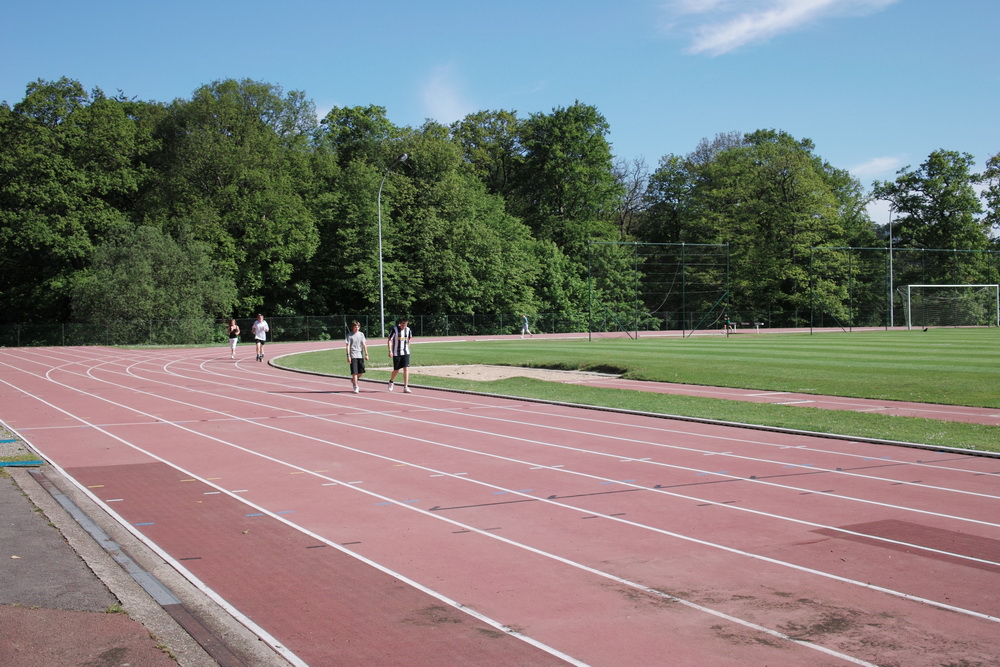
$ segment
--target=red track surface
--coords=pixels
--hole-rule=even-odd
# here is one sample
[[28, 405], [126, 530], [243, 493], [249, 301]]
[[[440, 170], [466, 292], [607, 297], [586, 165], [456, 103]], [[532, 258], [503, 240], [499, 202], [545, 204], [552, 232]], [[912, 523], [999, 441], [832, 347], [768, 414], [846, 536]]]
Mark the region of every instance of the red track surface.
[[[1000, 460], [773, 433], [426, 390], [406, 395], [369, 383], [355, 396], [346, 381], [289, 373], [256, 363], [246, 347], [238, 364], [220, 349], [128, 351], [100, 348], [0, 349], [0, 416], [46, 457], [207, 589], [222, 598], [294, 662], [313, 664], [629, 664], [882, 665], [995, 664], [1000, 651]], [[269, 355], [318, 346], [268, 344]]]

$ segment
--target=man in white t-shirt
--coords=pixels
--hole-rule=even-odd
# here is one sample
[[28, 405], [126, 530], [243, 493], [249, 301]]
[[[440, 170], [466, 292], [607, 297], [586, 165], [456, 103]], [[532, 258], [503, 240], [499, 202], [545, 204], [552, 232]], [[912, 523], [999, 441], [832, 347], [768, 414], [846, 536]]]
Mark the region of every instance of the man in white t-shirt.
[[346, 352], [352, 378], [353, 393], [359, 393], [359, 381], [361, 377], [365, 372], [365, 362], [369, 357], [364, 333], [360, 331], [360, 323], [354, 320], [351, 324], [351, 333], [347, 336], [346, 343]]
[[252, 332], [254, 336], [256, 347], [256, 358], [258, 362], [262, 362], [264, 354], [263, 355], [264, 346], [269, 331], [269, 327], [262, 314], [258, 314], [256, 320], [252, 326]]

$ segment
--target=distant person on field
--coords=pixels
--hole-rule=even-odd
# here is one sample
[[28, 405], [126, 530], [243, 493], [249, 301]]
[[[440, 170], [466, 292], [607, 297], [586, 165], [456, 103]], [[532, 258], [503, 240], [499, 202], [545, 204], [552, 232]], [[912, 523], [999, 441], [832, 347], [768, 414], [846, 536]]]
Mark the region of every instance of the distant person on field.
[[408, 377], [410, 362], [410, 345], [413, 336], [412, 331], [408, 326], [408, 318], [399, 318], [398, 324], [391, 329], [388, 339], [388, 349], [389, 355], [393, 362], [393, 370], [387, 387], [390, 392], [394, 390], [395, 379], [399, 371], [403, 370], [404, 393], [411, 393], [408, 383]]
[[240, 333], [240, 329], [235, 320], [236, 319], [230, 319], [227, 329], [227, 333], [231, 351], [231, 359], [235, 359], [235, 353]]
[[365, 360], [369, 359], [369, 354], [367, 349], [366, 340], [364, 333], [360, 331], [360, 323], [354, 320], [351, 324], [351, 333], [347, 336], [346, 343], [346, 352], [352, 378], [353, 393], [359, 393], [359, 381], [361, 377], [365, 372]]
[[529, 320], [527, 315], [523, 313], [522, 318], [521, 338], [523, 339], [526, 333], [530, 337], [532, 336], [529, 325]]
[[269, 331], [269, 327], [262, 314], [258, 314], [256, 320], [252, 326], [252, 332], [254, 336], [256, 347], [256, 358], [258, 362], [262, 362], [264, 354], [264, 345], [267, 339], [267, 335]]

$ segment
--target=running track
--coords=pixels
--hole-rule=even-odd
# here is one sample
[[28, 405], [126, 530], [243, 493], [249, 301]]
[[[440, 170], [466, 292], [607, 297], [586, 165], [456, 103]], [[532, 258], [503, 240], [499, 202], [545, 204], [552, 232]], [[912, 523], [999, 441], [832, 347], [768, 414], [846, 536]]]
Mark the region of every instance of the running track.
[[[0, 348], [0, 417], [135, 533], [167, 555], [177, 569], [219, 598], [293, 664], [526, 665], [585, 664], [883, 665], [996, 664], [1000, 649], [1000, 460], [776, 433], [421, 389], [405, 396], [370, 382], [355, 396], [346, 381], [292, 373], [255, 362], [245, 346], [235, 364], [224, 350], [122, 350], [102, 348]], [[269, 356], [320, 347], [315, 344], [268, 344]]]

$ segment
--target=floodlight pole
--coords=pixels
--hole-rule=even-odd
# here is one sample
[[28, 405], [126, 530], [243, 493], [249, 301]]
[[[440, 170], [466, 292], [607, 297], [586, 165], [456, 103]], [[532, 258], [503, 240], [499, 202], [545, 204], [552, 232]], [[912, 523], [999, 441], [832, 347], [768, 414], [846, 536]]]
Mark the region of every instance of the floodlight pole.
[[384, 327], [384, 285], [383, 262], [382, 227], [381, 198], [383, 186], [389, 172], [395, 164], [405, 162], [408, 158], [408, 154], [404, 153], [385, 168], [378, 191], [377, 200], [378, 224], [378, 242], [379, 264], [379, 290], [380, 312], [380, 336], [385, 338]]
[[891, 329], [894, 325], [894, 296], [893, 263], [893, 242], [892, 219], [893, 208], [890, 204], [889, 211], [889, 328]]

